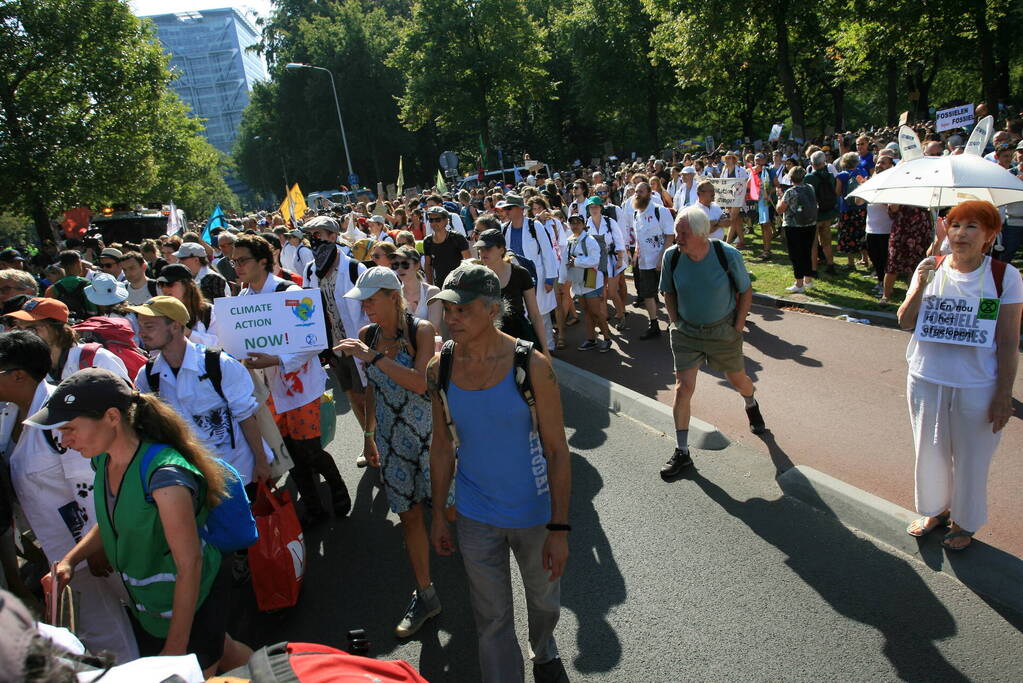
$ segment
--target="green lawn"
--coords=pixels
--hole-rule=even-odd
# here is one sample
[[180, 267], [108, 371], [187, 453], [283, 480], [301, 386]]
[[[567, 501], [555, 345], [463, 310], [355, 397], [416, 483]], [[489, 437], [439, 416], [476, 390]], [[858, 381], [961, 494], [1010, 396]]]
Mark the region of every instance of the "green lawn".
[[759, 257], [762, 250], [762, 236], [758, 225], [755, 234], [746, 234], [746, 245], [742, 250], [756, 292], [785, 297], [790, 300], [815, 302], [856, 309], [889, 311], [893, 313], [906, 294], [906, 282], [896, 281], [890, 305], [880, 305], [872, 291], [876, 283], [872, 267], [857, 266], [855, 270], [846, 269], [847, 256], [835, 253], [836, 275], [828, 275], [821, 269], [813, 290], [808, 290], [803, 294], [791, 294], [784, 290], [794, 282], [793, 272], [781, 234], [777, 234], [772, 241], [772, 257], [768, 262]]

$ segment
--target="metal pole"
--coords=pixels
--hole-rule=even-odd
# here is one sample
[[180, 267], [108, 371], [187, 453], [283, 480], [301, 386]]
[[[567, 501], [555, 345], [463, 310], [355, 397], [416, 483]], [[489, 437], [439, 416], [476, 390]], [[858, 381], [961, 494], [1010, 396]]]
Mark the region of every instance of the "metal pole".
[[343, 122], [340, 106], [333, 75], [331, 71], [323, 67], [312, 66], [311, 68], [318, 69], [326, 72], [330, 78], [333, 93], [341, 132], [344, 151], [347, 164], [349, 177], [353, 175], [353, 171], [348, 146], [345, 129]]

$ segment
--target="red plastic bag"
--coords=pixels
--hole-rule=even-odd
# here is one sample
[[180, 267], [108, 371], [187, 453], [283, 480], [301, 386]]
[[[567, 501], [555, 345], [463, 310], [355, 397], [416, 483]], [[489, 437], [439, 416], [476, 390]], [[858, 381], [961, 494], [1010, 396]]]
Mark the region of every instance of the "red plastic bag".
[[257, 605], [262, 612], [294, 606], [298, 600], [305, 571], [306, 551], [302, 529], [289, 493], [284, 490], [271, 490], [261, 481], [252, 507], [259, 535], [257, 542], [249, 548], [248, 558]]

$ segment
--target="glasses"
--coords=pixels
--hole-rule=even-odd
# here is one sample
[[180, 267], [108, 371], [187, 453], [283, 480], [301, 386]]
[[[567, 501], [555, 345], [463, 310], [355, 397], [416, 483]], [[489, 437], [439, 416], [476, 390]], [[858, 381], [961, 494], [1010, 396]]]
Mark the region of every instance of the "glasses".
[[427, 219], [431, 223], [440, 223], [447, 222], [448, 219], [444, 217], [439, 216], [435, 217], [431, 217]]
[[406, 269], [410, 269], [413, 265], [411, 261], [396, 261], [391, 264], [391, 270]]
[[236, 265], [243, 265], [248, 262], [256, 260], [255, 257], [242, 257], [233, 259]]
[[596, 195], [601, 196], [607, 196], [609, 192], [605, 191], [598, 191], [596, 194]]
[[109, 269], [114, 268], [117, 264], [117, 262], [109, 261], [104, 262], [100, 261], [100, 267], [103, 269]]

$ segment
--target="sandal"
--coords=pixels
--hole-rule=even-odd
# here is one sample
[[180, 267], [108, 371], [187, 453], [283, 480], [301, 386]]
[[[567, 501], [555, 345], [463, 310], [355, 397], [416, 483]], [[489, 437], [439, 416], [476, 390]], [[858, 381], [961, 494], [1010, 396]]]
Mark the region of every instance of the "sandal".
[[[910, 523], [906, 530], [909, 535], [919, 538], [924, 536], [947, 523], [949, 519], [949, 514], [945, 513], [934, 517], [938, 520], [936, 524], [928, 528], [925, 521], [928, 517], [921, 517]], [[914, 526], [918, 527], [918, 531], [914, 532]]]
[[961, 551], [973, 544], [971, 539], [971, 542], [961, 546], [954, 546], [948, 543], [950, 540], [961, 537], [967, 537], [972, 539], [974, 532], [962, 530], [946, 534], [943, 538], [941, 544], [946, 550], [953, 551]]

